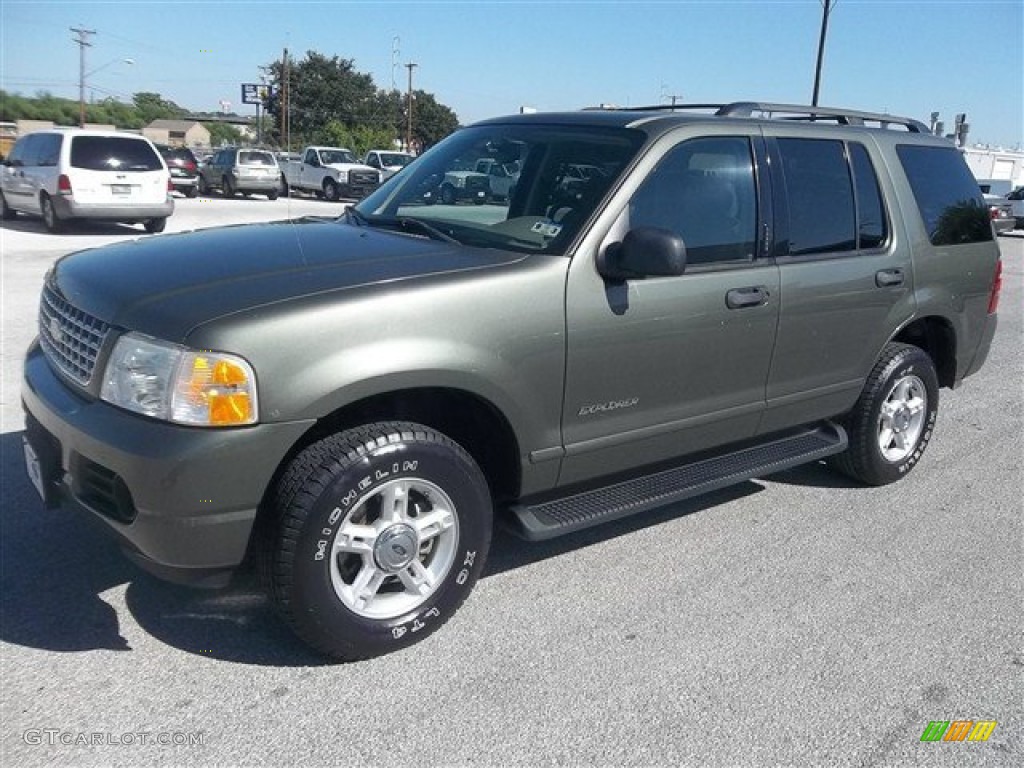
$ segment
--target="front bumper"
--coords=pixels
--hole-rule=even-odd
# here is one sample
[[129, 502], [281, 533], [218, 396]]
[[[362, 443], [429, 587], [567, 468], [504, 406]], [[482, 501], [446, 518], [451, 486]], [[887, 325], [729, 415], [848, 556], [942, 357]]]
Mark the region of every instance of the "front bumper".
[[216, 429], [184, 427], [134, 415], [106, 403], [79, 395], [54, 373], [36, 341], [28, 351], [21, 392], [26, 415], [26, 437], [40, 461], [49, 506], [67, 505], [88, 511], [119, 538], [134, 561], [161, 578], [184, 583], [217, 583], [243, 560], [259, 504], [282, 459], [313, 422], [285, 422], [234, 429]]
[[169, 197], [160, 203], [134, 204], [109, 204], [105, 203], [95, 204], [87, 204], [79, 203], [68, 197], [57, 195], [52, 198], [55, 210], [61, 219], [80, 219], [103, 220], [123, 222], [137, 222], [159, 218], [166, 218], [172, 215], [174, 210], [174, 201]]

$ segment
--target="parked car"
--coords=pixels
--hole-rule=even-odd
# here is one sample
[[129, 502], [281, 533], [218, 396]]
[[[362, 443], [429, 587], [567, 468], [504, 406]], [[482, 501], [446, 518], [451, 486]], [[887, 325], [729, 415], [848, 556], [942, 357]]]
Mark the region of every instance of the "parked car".
[[[939, 429], [939, 387], [956, 390], [985, 363], [997, 324], [1002, 263], [981, 191], [958, 149], [917, 120], [842, 109], [744, 102], [706, 111], [660, 107], [495, 118], [455, 132], [342, 216], [208, 230], [78, 252], [58, 260], [44, 281], [36, 341], [26, 353], [23, 387], [26, 468], [45, 504], [80, 507], [120, 538], [133, 560], [162, 577], [216, 585], [242, 562], [260, 563], [278, 613], [311, 647], [342, 660], [362, 659], [410, 646], [439, 629], [466, 599], [483, 569], [497, 521], [531, 541], [560, 536], [809, 462], [827, 461], [850, 478], [873, 487], [898, 482], [919, 466]], [[523, 158], [516, 192], [504, 205], [429, 205], [426, 193], [483, 156], [504, 164]], [[943, 434], [945, 467], [972, 447], [952, 430]], [[643, 551], [632, 568], [636, 585], [645, 579]], [[62, 537], [61, 520], [53, 518], [49, 539]]]
[[1012, 202], [1008, 199], [995, 194], [985, 193], [983, 195], [985, 202], [988, 207], [993, 227], [997, 234], [1003, 234], [1016, 228], [1015, 218], [1013, 213]]
[[143, 224], [148, 233], [162, 232], [174, 208], [168, 169], [152, 143], [142, 136], [126, 133], [76, 129], [56, 129], [30, 133], [19, 138], [4, 161], [0, 185], [0, 204], [3, 218], [8, 219], [19, 213], [40, 216], [49, 232], [59, 232], [76, 220], [100, 220]]
[[217, 151], [209, 162], [200, 166], [199, 190], [200, 194], [209, 194], [211, 190], [219, 189], [224, 197], [233, 197], [237, 194], [245, 195], [258, 194], [264, 195], [270, 200], [276, 200], [280, 192], [280, 169], [274, 156], [270, 151], [248, 148], [230, 147]]
[[186, 147], [171, 147], [167, 145], [157, 144], [155, 146], [162, 156], [169, 171], [173, 188], [188, 198], [195, 197], [198, 191], [199, 171], [199, 162], [191, 150]]
[[385, 181], [407, 166], [415, 159], [414, 155], [408, 153], [390, 150], [369, 150], [363, 158], [363, 164], [381, 171], [381, 181]]
[[1024, 186], [1016, 188], [1007, 195], [1007, 199], [1011, 202], [1012, 213], [1015, 221], [1015, 228], [1024, 230]]

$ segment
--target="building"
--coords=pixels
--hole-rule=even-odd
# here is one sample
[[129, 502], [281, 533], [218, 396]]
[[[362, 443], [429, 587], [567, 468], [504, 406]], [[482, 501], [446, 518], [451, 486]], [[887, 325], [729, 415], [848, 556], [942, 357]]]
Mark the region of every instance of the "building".
[[142, 129], [142, 134], [155, 143], [173, 146], [204, 147], [210, 146], [210, 131], [197, 120], [156, 119]]
[[978, 181], [989, 185], [994, 194], [1004, 195], [1013, 189], [1024, 186], [1024, 151], [994, 149], [981, 147], [963, 148], [963, 153], [968, 166]]

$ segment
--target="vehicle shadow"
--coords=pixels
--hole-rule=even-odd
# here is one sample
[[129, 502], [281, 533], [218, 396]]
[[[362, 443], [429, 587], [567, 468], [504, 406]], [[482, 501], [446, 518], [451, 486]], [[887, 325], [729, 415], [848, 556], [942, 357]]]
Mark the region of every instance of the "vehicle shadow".
[[125, 558], [114, 539], [87, 515], [68, 510], [45, 510], [25, 472], [20, 431], [0, 435], [0, 477], [2, 481], [0, 517], [0, 641], [45, 651], [76, 652], [99, 650], [132, 651], [114, 606], [104, 598], [108, 591], [126, 587], [124, 602], [139, 626], [151, 636], [179, 650], [228, 661], [269, 666], [309, 666], [331, 663], [305, 647], [275, 616], [252, 571], [243, 571], [225, 590], [203, 590], [167, 584], [145, 574]]
[[[24, 472], [21, 431], [0, 435], [0, 472], [3, 476], [0, 515], [0, 641], [45, 651], [76, 652], [99, 650], [132, 651], [124, 629], [115, 606], [118, 596], [104, 597], [108, 591], [124, 588], [124, 605], [143, 632], [177, 650], [229, 662], [276, 667], [315, 666], [336, 663], [310, 650], [277, 618], [251, 566], [241, 570], [224, 590], [205, 590], [168, 584], [149, 576], [128, 561], [101, 523], [73, 510], [45, 510]], [[546, 542], [528, 543], [497, 527], [484, 579], [761, 492], [764, 487], [755, 482], [746, 482], [720, 491]]]
[[818, 488], [835, 489], [853, 489], [865, 487], [863, 483], [853, 479], [832, 468], [824, 460], [820, 460], [775, 473], [764, 478], [769, 481], [783, 484]]
[[105, 235], [103, 236], [134, 234], [146, 234], [144, 228], [140, 225], [125, 224], [114, 222], [95, 221], [82, 219], [66, 224], [64, 229], [58, 233], [49, 233], [41, 218], [32, 217], [24, 215], [19, 215], [13, 219], [0, 220], [0, 229], [29, 233], [36, 233], [56, 237], [62, 237], [78, 235]]

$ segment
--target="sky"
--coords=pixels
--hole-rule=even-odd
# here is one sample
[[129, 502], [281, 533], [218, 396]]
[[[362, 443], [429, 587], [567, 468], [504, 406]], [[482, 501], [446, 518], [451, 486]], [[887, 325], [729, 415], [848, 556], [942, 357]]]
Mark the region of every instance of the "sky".
[[[409, 63], [416, 63], [413, 84], [453, 109], [463, 124], [532, 107], [540, 111], [573, 110], [608, 102], [627, 107], [670, 102], [716, 103], [749, 100], [810, 104], [822, 13], [822, 0], [542, 0], [296, 1], [277, 0], [0, 0], [0, 89], [29, 96], [41, 91], [78, 98], [79, 52], [71, 26], [95, 30], [86, 49], [87, 97], [130, 99], [131, 94], [148, 90], [195, 111], [217, 111], [224, 100], [239, 114], [255, 114], [255, 107], [241, 104], [240, 84], [259, 81], [260, 67], [280, 58], [284, 47], [300, 58], [309, 50], [353, 60], [355, 70], [372, 75], [377, 87], [406, 89]], [[951, 132], [955, 114], [967, 113], [970, 141], [1012, 148], [1024, 145], [1024, 0], [838, 0], [830, 14], [819, 104], [927, 119], [937, 110]]]

